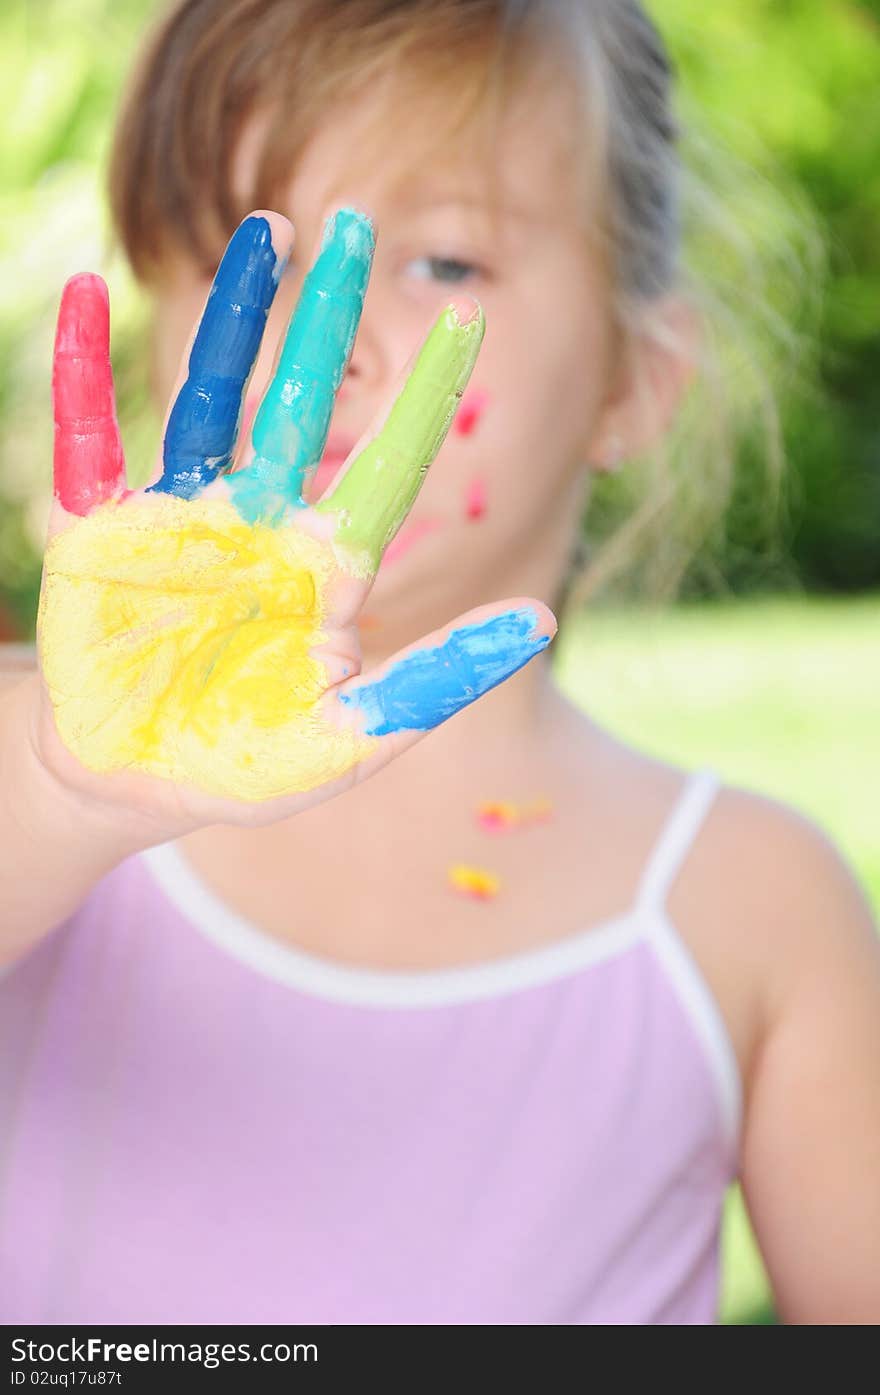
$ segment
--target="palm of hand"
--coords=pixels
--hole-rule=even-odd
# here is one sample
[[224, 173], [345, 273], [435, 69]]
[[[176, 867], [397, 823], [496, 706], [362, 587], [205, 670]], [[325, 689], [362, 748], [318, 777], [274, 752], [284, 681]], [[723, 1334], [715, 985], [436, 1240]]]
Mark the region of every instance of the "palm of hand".
[[246, 523], [229, 501], [217, 495], [188, 501], [159, 494], [101, 507], [53, 540], [46, 557], [42, 627], [45, 677], [55, 696], [56, 725], [66, 744], [95, 772], [134, 768], [223, 796], [254, 800], [306, 790], [339, 776], [372, 753], [377, 741], [326, 719], [320, 702], [334, 681], [357, 671], [357, 641], [352, 623], [366, 587], [341, 569], [332, 544], [293, 524], [277, 527]]

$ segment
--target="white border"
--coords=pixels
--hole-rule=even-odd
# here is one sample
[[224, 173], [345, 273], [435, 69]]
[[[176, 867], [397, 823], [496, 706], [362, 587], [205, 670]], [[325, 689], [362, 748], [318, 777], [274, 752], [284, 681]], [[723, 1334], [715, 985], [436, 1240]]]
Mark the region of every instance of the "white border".
[[578, 931], [546, 946], [491, 961], [432, 971], [389, 971], [364, 968], [328, 960], [273, 939], [222, 902], [194, 873], [174, 843], [167, 843], [138, 854], [170, 901], [206, 938], [248, 967], [279, 983], [325, 999], [357, 1006], [389, 1008], [419, 1008], [475, 1001], [537, 987], [618, 955], [644, 939], [644, 914], [636, 905], [621, 915]]
[[656, 929], [650, 940], [665, 968], [680, 1001], [704, 1046], [710, 1068], [715, 1079], [726, 1140], [732, 1151], [734, 1164], [738, 1169], [743, 1103], [743, 1093], [738, 1060], [721, 1010], [696, 960], [664, 908], [659, 906], [654, 912]]

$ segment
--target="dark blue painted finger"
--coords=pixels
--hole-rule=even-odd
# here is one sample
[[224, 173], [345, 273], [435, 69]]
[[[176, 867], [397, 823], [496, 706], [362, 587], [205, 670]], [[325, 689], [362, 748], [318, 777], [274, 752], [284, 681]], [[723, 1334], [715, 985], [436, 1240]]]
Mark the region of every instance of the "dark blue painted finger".
[[268, 219], [252, 214], [242, 222], [231, 238], [218, 269], [189, 356], [188, 375], [175, 400], [168, 421], [163, 446], [163, 475], [151, 488], [191, 499], [231, 464], [240, 420], [243, 394], [259, 350], [268, 315], [284, 263], [277, 257]]

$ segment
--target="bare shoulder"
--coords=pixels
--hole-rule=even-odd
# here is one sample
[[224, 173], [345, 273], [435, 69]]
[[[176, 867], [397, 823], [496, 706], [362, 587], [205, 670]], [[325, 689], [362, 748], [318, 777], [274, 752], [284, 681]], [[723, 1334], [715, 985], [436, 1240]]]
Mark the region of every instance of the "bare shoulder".
[[[823, 955], [867, 940], [873, 950], [877, 931], [865, 893], [844, 854], [820, 823], [787, 802], [733, 784], [721, 783], [694, 831], [668, 892], [667, 907], [674, 921], [713, 941], [723, 955], [753, 966], [756, 980], [770, 993], [783, 989], [807, 954]], [[572, 714], [573, 725], [580, 723], [587, 770], [582, 783], [600, 792], [606, 817], [612, 817], [618, 804], [625, 813], [639, 859], [658, 842], [695, 772], [652, 757], [599, 730], [580, 714]], [[576, 731], [567, 733], [569, 761], [578, 775]]]
[[802, 977], [829, 972], [836, 962], [844, 973], [878, 953], [876, 928], [865, 893], [842, 852], [819, 823], [785, 802], [734, 786], [723, 786], [718, 792], [669, 899], [669, 911], [709, 963], [723, 989], [727, 979], [731, 1001], [737, 996], [733, 981], [739, 981], [739, 1012], [750, 1022], [751, 1044], [754, 1049], [781, 1015]]
[[[843, 854], [819, 823], [786, 802], [731, 784], [722, 783], [694, 826], [665, 894], [665, 911], [695, 961], [718, 1006], [737, 1059], [744, 1091], [748, 1096], [762, 1048], [805, 983], [827, 983], [832, 975], [841, 983], [875, 972], [880, 943], [865, 893]], [[653, 758], [604, 734], [592, 770], [608, 767], [600, 781], [612, 834], [635, 844], [635, 867], [657, 847], [695, 772]], [[613, 816], [616, 805], [627, 812], [615, 824]]]
[[715, 879], [720, 935], [731, 961], [727, 982], [739, 975], [754, 1015], [755, 1036], [748, 1069], [740, 1173], [747, 1206], [783, 1321], [788, 1323], [877, 1322], [880, 1317], [876, 1256], [880, 1233], [876, 1159], [880, 1156], [880, 938], [865, 892], [845, 856], [821, 826], [789, 805], [735, 788], [722, 789], [700, 838], [688, 875], [703, 882], [698, 894], [706, 895], [706, 880]]
[[796, 948], [801, 956], [810, 949], [828, 950], [835, 939], [874, 934], [874, 924], [865, 894], [843, 852], [819, 823], [786, 802], [733, 786], [721, 787], [707, 822], [700, 858], [703, 876], [712, 875], [725, 900], [734, 905], [742, 917], [743, 932], [752, 926], [758, 942], [766, 947], [770, 962]]

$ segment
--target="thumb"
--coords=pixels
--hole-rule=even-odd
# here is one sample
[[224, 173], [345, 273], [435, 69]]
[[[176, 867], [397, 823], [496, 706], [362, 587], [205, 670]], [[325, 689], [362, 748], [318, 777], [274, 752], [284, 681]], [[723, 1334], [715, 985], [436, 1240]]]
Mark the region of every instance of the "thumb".
[[424, 733], [431, 730], [511, 676], [548, 645], [558, 629], [554, 615], [544, 604], [529, 598], [519, 598], [466, 612], [443, 630], [439, 630], [394, 655], [377, 670], [339, 685], [328, 699], [341, 705], [334, 715], [338, 723], [356, 726], [363, 734], [379, 738], [379, 750], [365, 762], [364, 776], [410, 746]]

